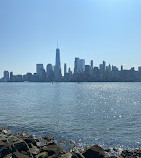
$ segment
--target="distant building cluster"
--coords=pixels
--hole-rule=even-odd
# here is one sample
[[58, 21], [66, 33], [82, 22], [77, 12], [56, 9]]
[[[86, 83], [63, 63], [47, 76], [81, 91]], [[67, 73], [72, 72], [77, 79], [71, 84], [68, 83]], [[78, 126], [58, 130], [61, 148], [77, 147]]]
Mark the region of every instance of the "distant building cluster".
[[94, 67], [93, 60], [90, 61], [90, 65], [86, 65], [84, 59], [76, 58], [75, 57], [74, 66], [74, 71], [72, 71], [69, 67], [67, 70], [67, 65], [65, 62], [64, 67], [64, 75], [62, 75], [61, 65], [60, 56], [60, 50], [58, 47], [56, 50], [56, 60], [55, 65], [54, 67], [51, 63], [46, 66], [46, 71], [45, 69], [43, 65], [44, 64], [37, 64], [36, 67], [36, 73], [32, 74], [33, 73], [28, 73], [25, 75], [13, 75], [13, 72], [4, 71], [4, 75], [2, 79], [0, 81], [3, 82], [132, 82], [136, 81], [137, 82], [141, 82], [141, 65], [139, 68], [138, 66], [138, 71], [135, 71], [134, 67], [133, 67], [129, 70], [124, 70], [122, 65], [120, 71], [116, 66], [110, 65], [107, 66], [105, 61], [97, 67]]

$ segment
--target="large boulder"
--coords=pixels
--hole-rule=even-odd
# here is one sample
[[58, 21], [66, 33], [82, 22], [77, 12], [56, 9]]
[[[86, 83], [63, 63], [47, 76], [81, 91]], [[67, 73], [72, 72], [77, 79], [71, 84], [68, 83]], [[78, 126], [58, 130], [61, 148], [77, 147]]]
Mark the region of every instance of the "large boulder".
[[3, 158], [8, 155], [12, 153], [13, 149], [12, 151], [11, 145], [7, 145], [3, 147], [0, 149], [0, 158]]
[[36, 155], [36, 158], [48, 158], [48, 153], [46, 152], [41, 152], [40, 154]]
[[72, 153], [68, 152], [68, 153], [61, 155], [61, 158], [72, 158]]
[[48, 146], [44, 146], [41, 150], [43, 152], [48, 152], [48, 156], [52, 156], [55, 155], [60, 156], [63, 152], [63, 150], [57, 145], [46, 145]]
[[97, 145], [92, 146], [87, 148], [86, 149], [83, 154], [84, 157], [87, 158], [108, 158], [109, 157], [107, 153], [106, 153], [104, 149]]
[[29, 149], [27, 145], [24, 141], [20, 141], [22, 142], [17, 142], [13, 144], [13, 146], [18, 152], [22, 152], [23, 151], [28, 152]]
[[32, 137], [34, 136], [29, 136], [27, 137], [22, 137], [21, 139], [25, 141], [28, 145], [33, 144], [35, 147], [36, 145], [36, 140]]
[[0, 140], [0, 149], [4, 147], [5, 143], [3, 140]]
[[12, 158], [31, 158], [31, 156], [18, 152], [14, 152], [12, 155]]
[[40, 149], [39, 149], [35, 146], [32, 144], [31, 145], [30, 152], [32, 155], [36, 155], [40, 153]]

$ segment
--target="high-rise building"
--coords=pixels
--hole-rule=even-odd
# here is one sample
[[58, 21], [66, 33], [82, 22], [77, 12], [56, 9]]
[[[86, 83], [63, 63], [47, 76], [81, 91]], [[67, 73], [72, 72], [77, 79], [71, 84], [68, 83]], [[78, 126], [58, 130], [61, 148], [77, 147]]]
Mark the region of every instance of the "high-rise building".
[[85, 65], [85, 73], [86, 75], [90, 75], [91, 73], [91, 66], [89, 65]]
[[62, 79], [61, 68], [60, 55], [60, 50], [58, 47], [56, 50], [56, 60], [54, 68], [54, 76], [56, 81], [60, 81]]
[[79, 58], [75, 58], [74, 65], [74, 72], [75, 74], [79, 73], [79, 61], [80, 59]]
[[116, 66], [112, 66], [112, 79], [118, 79], [119, 76], [119, 72], [117, 67]]
[[53, 68], [52, 64], [48, 64], [46, 68], [47, 75], [49, 76], [50, 72], [54, 71], [53, 70]]
[[62, 77], [61, 73], [61, 69], [57, 66], [54, 66], [54, 73], [55, 81], [61, 81]]
[[140, 67], [139, 65], [138, 70], [141, 74], [141, 66]]
[[79, 64], [79, 71], [80, 73], [84, 73], [85, 69], [85, 60], [84, 59], [80, 59]]
[[72, 78], [72, 74], [73, 74], [70, 68], [68, 70], [68, 79], [70, 82]]
[[54, 77], [53, 67], [52, 64], [48, 64], [46, 68], [47, 76], [48, 81], [53, 81]]
[[9, 72], [8, 71], [4, 71], [4, 82], [10, 81], [9, 80]]
[[74, 73], [76, 74], [80, 73], [84, 73], [85, 69], [85, 60], [83, 59], [75, 58], [74, 67]]
[[107, 62], [103, 61], [103, 72], [105, 72], [106, 68], [106, 63]]
[[42, 79], [44, 67], [43, 68], [43, 64], [37, 64], [36, 67], [36, 73], [40, 80], [41, 79]]
[[58, 47], [56, 50], [56, 61], [55, 66], [57, 66], [61, 68], [60, 55], [60, 49]]
[[103, 64], [99, 64], [99, 68], [101, 73], [103, 72]]
[[64, 77], [66, 75], [67, 71], [67, 66], [65, 62], [64, 67]]
[[91, 65], [91, 69], [93, 69], [94, 65], [93, 67], [93, 60], [91, 60], [90, 65]]
[[10, 81], [12, 82], [14, 78], [13, 73], [14, 72], [10, 72]]
[[85, 65], [85, 81], [90, 81], [91, 79], [91, 66], [89, 65]]
[[138, 69], [138, 73], [140, 80], [141, 78], [141, 66], [139, 66]]
[[123, 65], [121, 65], [121, 71], [123, 71]]
[[36, 72], [39, 76], [41, 73], [44, 68], [43, 69], [43, 64], [37, 64], [36, 67]]

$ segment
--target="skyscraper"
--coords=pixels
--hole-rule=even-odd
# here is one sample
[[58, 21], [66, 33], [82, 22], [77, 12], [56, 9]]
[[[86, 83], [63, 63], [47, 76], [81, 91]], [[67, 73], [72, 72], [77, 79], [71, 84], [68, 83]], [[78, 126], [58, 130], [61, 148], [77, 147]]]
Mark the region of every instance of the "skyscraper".
[[13, 77], [13, 72], [10, 72], [10, 81], [13, 81], [13, 79], [14, 75]]
[[82, 73], [85, 71], [85, 60], [84, 59], [80, 59], [79, 64], [79, 72]]
[[79, 58], [75, 58], [74, 65], [74, 72], [76, 75], [79, 71], [79, 61], [80, 59]]
[[107, 62], [103, 61], [103, 74], [105, 72], [106, 68], [106, 63]]
[[121, 71], [123, 71], [123, 65], [121, 65]]
[[91, 65], [91, 69], [93, 69], [93, 60], [91, 60], [90, 65]]
[[4, 82], [10, 81], [9, 80], [9, 72], [8, 71], [4, 71]]
[[75, 74], [79, 73], [83, 73], [85, 70], [85, 60], [83, 59], [75, 58], [74, 67], [74, 72]]
[[64, 77], [66, 75], [67, 71], [67, 66], [65, 62], [64, 67]]
[[60, 49], [58, 47], [56, 50], [56, 62], [55, 66], [61, 67], [60, 56]]
[[52, 64], [48, 64], [46, 68], [47, 76], [48, 81], [53, 81], [54, 77], [54, 73]]
[[54, 68], [54, 73], [55, 79], [56, 81], [60, 81], [62, 77], [61, 71], [61, 67], [60, 56], [60, 50], [57, 45], [56, 54], [56, 62]]
[[40, 79], [42, 79], [44, 67], [43, 68], [43, 64], [37, 64], [36, 67], [36, 73]]

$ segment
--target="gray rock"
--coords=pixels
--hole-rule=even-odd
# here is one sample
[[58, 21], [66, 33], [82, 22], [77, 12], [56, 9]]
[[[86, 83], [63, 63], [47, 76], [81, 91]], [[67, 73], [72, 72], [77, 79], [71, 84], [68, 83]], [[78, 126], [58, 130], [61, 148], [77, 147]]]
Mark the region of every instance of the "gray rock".
[[32, 145], [31, 146], [33, 147], [30, 148], [30, 152], [32, 155], [36, 155], [40, 153], [40, 151], [36, 146]]
[[23, 151], [28, 152], [29, 150], [28, 146], [27, 145], [24, 141], [20, 141], [22, 142], [17, 142], [13, 144], [13, 146], [17, 151], [22, 152]]
[[87, 158], [96, 158], [94, 157], [99, 158], [108, 158], [109, 156], [108, 155], [104, 150], [104, 149], [97, 145], [93, 145], [95, 146], [88, 147], [83, 154], [84, 157]]
[[60, 157], [63, 158], [72, 158], [72, 154], [71, 153], [67, 153], [65, 154], [64, 154]]

